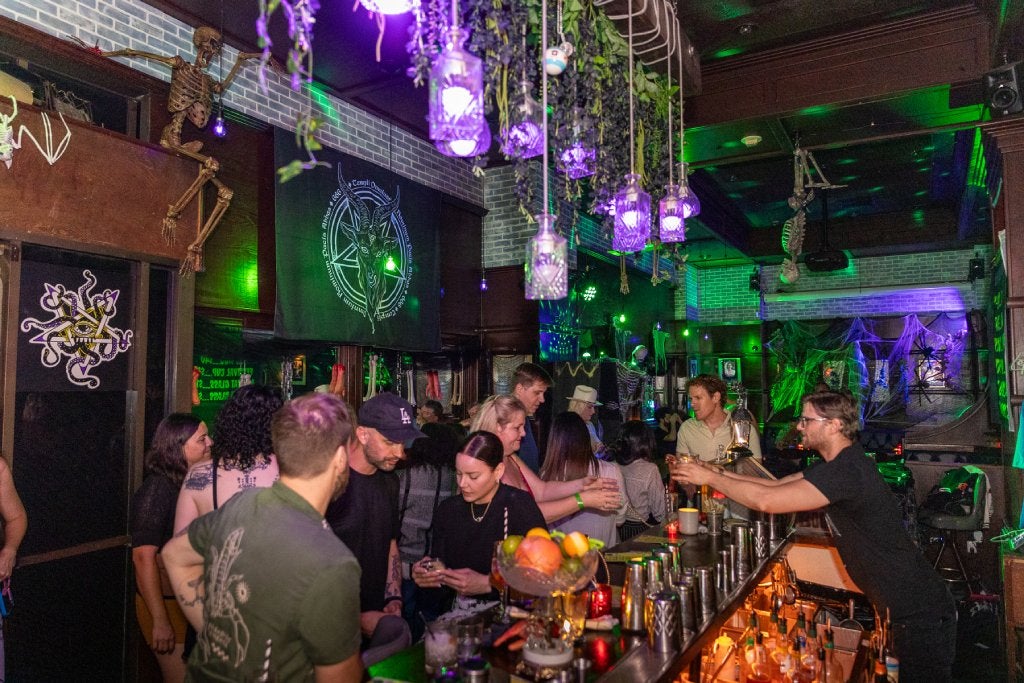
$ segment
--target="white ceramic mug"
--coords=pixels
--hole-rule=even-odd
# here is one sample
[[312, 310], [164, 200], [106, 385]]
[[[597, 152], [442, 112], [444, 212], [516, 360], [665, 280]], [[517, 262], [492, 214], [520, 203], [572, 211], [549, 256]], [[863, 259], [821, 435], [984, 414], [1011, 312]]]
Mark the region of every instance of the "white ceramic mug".
[[695, 508], [678, 508], [677, 515], [680, 532], [685, 535], [695, 535], [699, 533], [699, 511]]

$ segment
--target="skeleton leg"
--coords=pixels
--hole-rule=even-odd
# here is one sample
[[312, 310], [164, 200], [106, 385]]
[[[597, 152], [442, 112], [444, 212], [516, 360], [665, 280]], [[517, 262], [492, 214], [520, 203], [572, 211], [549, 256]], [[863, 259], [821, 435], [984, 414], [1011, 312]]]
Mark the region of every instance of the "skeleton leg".
[[217, 199], [214, 207], [201, 229], [197, 231], [197, 238], [188, 246], [188, 252], [179, 270], [180, 276], [187, 276], [194, 272], [199, 272], [203, 270], [203, 246], [217, 225], [228, 208], [233, 197], [233, 191], [222, 183], [216, 176], [211, 176], [210, 180], [217, 188]]
[[178, 219], [182, 210], [188, 205], [205, 184], [215, 177], [215, 173], [219, 168], [218, 162], [211, 157], [206, 157], [196, 179], [176, 202], [170, 206], [163, 222], [162, 236], [169, 243], [173, 243]]

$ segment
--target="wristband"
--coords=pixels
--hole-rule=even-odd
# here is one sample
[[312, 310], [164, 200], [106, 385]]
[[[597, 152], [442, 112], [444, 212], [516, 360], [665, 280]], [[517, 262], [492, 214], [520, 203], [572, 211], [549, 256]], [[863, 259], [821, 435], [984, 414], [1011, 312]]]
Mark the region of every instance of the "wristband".
[[579, 510], [584, 510], [585, 506], [580, 493], [576, 493], [574, 496]]

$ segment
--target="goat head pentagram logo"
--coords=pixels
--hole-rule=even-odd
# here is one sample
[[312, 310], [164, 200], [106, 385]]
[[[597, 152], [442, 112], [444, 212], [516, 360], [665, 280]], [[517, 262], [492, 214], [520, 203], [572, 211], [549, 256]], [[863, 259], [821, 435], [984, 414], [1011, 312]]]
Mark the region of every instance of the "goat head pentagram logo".
[[393, 198], [370, 180], [345, 181], [339, 168], [338, 184], [322, 222], [322, 252], [331, 282], [339, 298], [370, 322], [371, 332], [375, 332], [376, 322], [396, 315], [404, 303], [408, 289], [412, 263], [412, 248], [405, 223], [399, 208], [400, 194], [397, 186]]
[[119, 290], [104, 289], [101, 293], [93, 294], [96, 278], [90, 270], [82, 270], [85, 282], [75, 291], [68, 290], [63, 284], [44, 283], [44, 292], [39, 300], [40, 306], [53, 316], [48, 320], [38, 320], [27, 316], [20, 324], [22, 332], [38, 331], [28, 342], [41, 346], [41, 362], [47, 368], [55, 367], [62, 359], [66, 359], [65, 372], [68, 380], [76, 385], [94, 388], [99, 386], [101, 380], [90, 373], [96, 366], [114, 359], [119, 353], [129, 350], [134, 332], [117, 328], [110, 324], [117, 312], [116, 304], [120, 294]]

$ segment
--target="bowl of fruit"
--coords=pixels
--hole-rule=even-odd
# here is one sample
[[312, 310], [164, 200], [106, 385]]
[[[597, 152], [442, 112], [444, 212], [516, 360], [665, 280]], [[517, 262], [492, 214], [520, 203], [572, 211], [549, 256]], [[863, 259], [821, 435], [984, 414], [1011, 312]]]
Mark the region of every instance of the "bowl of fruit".
[[603, 546], [603, 542], [590, 539], [580, 532], [561, 533], [557, 531], [549, 533], [546, 529], [538, 527], [530, 530], [525, 536], [512, 535], [506, 538], [497, 549], [496, 563], [501, 576], [510, 587], [522, 593], [537, 596], [547, 596], [558, 592], [577, 591], [583, 589], [594, 576], [600, 561], [599, 551]]

